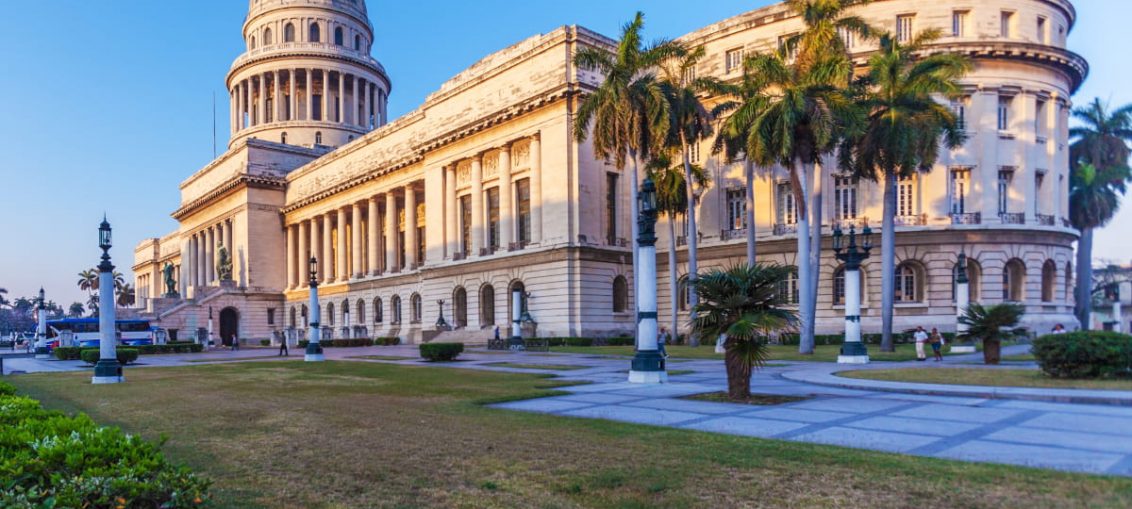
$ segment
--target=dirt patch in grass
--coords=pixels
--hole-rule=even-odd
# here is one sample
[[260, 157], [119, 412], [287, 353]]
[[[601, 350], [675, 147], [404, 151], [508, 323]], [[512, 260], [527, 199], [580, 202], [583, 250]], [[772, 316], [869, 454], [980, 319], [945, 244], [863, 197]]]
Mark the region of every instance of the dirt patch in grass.
[[128, 384], [90, 385], [88, 372], [21, 375], [4, 379], [52, 409], [87, 412], [96, 420], [153, 439], [166, 434], [168, 456], [215, 480], [216, 507], [253, 508], [441, 507], [677, 508], [692, 507], [915, 507], [919, 509], [1021, 507], [1132, 507], [1132, 479], [1081, 475], [1007, 466], [964, 463], [835, 447], [504, 410], [481, 406], [482, 401], [539, 397], [555, 394], [560, 385], [545, 376], [377, 363], [336, 361], [323, 363], [267, 362], [138, 369], [127, 372]]
[[990, 369], [938, 367], [936, 368], [914, 368], [883, 370], [863, 370], [839, 372], [835, 375], [848, 378], [921, 383], [988, 386], [1071, 389], [1100, 389], [1132, 391], [1132, 379], [1077, 380], [1052, 378], [1036, 369]]
[[744, 400], [731, 400], [726, 392], [722, 391], [720, 392], [706, 393], [693, 395], [682, 398], [691, 400], [752, 405], [761, 406], [765, 406], [778, 405], [797, 402], [806, 400], [811, 398], [803, 397], [773, 395], [753, 394], [750, 399]]
[[524, 363], [499, 362], [482, 364], [485, 366], [498, 367], [517, 369], [540, 370], [565, 371], [587, 369], [587, 366], [569, 365], [544, 364]]

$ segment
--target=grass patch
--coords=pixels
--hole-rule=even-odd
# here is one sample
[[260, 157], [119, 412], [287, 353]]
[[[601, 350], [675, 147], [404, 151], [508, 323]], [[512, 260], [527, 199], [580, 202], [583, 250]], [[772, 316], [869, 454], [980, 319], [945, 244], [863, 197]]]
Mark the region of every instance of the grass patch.
[[263, 356], [258, 356], [235, 358], [198, 359], [185, 360], [184, 362], [191, 363], [223, 363], [249, 361], [270, 359], [293, 360], [302, 358], [298, 356], [283, 357], [276, 355], [265, 355]]
[[940, 368], [914, 368], [883, 370], [862, 370], [841, 372], [836, 375], [848, 378], [942, 384], [1016, 387], [1074, 389], [1091, 389], [1132, 390], [1132, 379], [1076, 380], [1052, 378], [1035, 369], [999, 369], [953, 368], [938, 367]]
[[483, 364], [485, 366], [499, 367], [517, 369], [542, 370], [561, 371], [565, 371], [587, 369], [587, 366], [569, 365], [543, 364], [516, 363], [508, 362], [495, 362]]
[[684, 397], [683, 399], [712, 402], [731, 403], [764, 406], [778, 405], [802, 401], [810, 398], [804, 397], [784, 396], [774, 395], [752, 394], [751, 398], [743, 401], [738, 401], [730, 399], [725, 391], [699, 394]]
[[215, 480], [217, 507], [259, 508], [430, 507], [537, 507], [650, 508], [763, 506], [768, 507], [916, 507], [920, 509], [971, 507], [1132, 507], [1132, 479], [1081, 475], [1008, 466], [974, 464], [825, 446], [494, 409], [479, 403], [550, 395], [560, 386], [546, 376], [375, 363], [338, 361], [322, 363], [240, 363], [128, 370], [129, 383], [111, 386], [90, 384], [89, 372], [30, 374], [6, 379], [51, 409], [87, 412], [100, 423], [116, 425], [151, 440], [167, 434], [166, 454]]
[[[817, 345], [813, 355], [799, 354], [797, 345], [769, 345], [769, 361], [780, 361], [836, 362], [840, 351], [840, 345]], [[723, 354], [715, 354], [714, 345], [703, 345], [695, 348], [683, 345], [671, 345], [666, 348], [670, 359], [696, 359], [723, 360]], [[551, 347], [551, 352], [595, 355], [630, 356], [635, 355], [634, 346], [570, 347]], [[870, 361], [908, 361], [917, 359], [914, 345], [898, 344], [895, 352], [881, 352], [878, 345], [868, 345]], [[945, 356], [950, 348], [945, 348]], [[929, 347], [927, 354], [931, 355]]]
[[1035, 357], [1031, 352], [1026, 354], [1008, 355], [1001, 358], [1002, 361], [1024, 362], [1029, 361], [1036, 361]]
[[406, 357], [402, 356], [373, 355], [372, 355], [365, 356], [350, 356], [346, 358], [350, 359], [373, 360], [394, 361], [415, 360], [419, 360], [419, 358]]

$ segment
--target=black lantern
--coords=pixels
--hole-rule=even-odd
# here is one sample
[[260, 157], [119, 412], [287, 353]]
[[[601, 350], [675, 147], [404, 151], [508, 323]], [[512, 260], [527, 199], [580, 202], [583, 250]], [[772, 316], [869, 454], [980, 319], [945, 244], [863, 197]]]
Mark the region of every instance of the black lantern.
[[651, 178], [646, 178], [642, 185], [638, 198], [639, 211], [643, 213], [652, 212], [656, 210], [656, 188], [654, 183]]
[[839, 224], [835, 224], [833, 232], [833, 248], [836, 253], [840, 253], [843, 248], [843, 238], [844, 234]]
[[316, 284], [317, 280], [317, 268], [318, 263], [316, 257], [312, 256], [309, 261], [309, 279], [312, 284]]
[[110, 225], [104, 215], [104, 218], [99, 228], [99, 247], [105, 252], [109, 250], [112, 246], [112, 235], [111, 237], [112, 230]]
[[45, 307], [45, 292], [43, 288], [41, 287], [39, 291], [39, 305], [40, 309], [44, 309]]
[[866, 253], [870, 251], [873, 247], [873, 232], [871, 228], [866, 224], [862, 231], [862, 248]]
[[958, 257], [956, 272], [956, 284], [969, 284], [967, 256], [962, 250]]

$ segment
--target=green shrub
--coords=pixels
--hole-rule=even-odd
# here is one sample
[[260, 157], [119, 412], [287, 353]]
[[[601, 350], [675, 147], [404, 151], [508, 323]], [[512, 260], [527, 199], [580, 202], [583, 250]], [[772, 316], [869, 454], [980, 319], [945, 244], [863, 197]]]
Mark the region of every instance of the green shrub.
[[460, 343], [426, 343], [419, 346], [421, 357], [430, 361], [439, 362], [446, 362], [455, 360], [458, 355], [464, 351], [464, 344]]
[[1082, 331], [1065, 334], [1041, 336], [1033, 342], [1032, 351], [1042, 370], [1050, 376], [1058, 378], [1104, 378], [1126, 376], [1132, 376], [1132, 336], [1115, 332], [1099, 331]]
[[635, 338], [631, 337], [614, 337], [605, 339], [605, 343], [609, 346], [631, 346], [635, 345]]
[[270, 340], [266, 339], [261, 339], [259, 342], [261, 346], [270, 346], [271, 342]]
[[400, 344], [400, 337], [379, 337], [375, 339], [374, 344], [378, 346], [394, 346]]
[[357, 347], [372, 346], [373, 341], [368, 338], [353, 338], [351, 339], [337, 339], [321, 340], [320, 342], [323, 348], [331, 347], [332, 348]]
[[[121, 347], [116, 350], [117, 359], [120, 364], [125, 365], [136, 361], [139, 355], [139, 350], [135, 348], [125, 348]], [[100, 358], [100, 352], [98, 348], [83, 348], [80, 354], [82, 360], [90, 364], [96, 364]]]
[[81, 347], [58, 347], [53, 350], [54, 357], [59, 360], [81, 360], [80, 356], [82, 349]]
[[181, 508], [198, 507], [208, 502], [208, 490], [212, 481], [196, 476], [184, 467], [173, 465], [163, 455], [158, 446], [124, 433], [118, 428], [97, 426], [87, 415], [67, 416], [60, 412], [46, 410], [34, 399], [12, 395], [7, 384], [0, 384], [0, 480], [0, 507], [10, 508], [93, 507], [152, 507]]
[[11, 396], [16, 394], [16, 388], [12, 385], [5, 382], [0, 382], [0, 396]]
[[299, 348], [305, 349], [308, 345], [309, 344], [309, 340], [299, 340], [297, 344]]

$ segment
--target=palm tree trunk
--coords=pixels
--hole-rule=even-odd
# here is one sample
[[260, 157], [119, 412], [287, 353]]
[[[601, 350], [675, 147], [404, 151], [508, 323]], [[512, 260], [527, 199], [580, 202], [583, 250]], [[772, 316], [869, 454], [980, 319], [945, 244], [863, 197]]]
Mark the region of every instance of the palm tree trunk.
[[[688, 144], [681, 133], [682, 149], [682, 157], [685, 174], [685, 187], [688, 207], [687, 214], [689, 224], [688, 241], [688, 268], [689, 300], [693, 314], [698, 303], [698, 296], [695, 290], [695, 283], [698, 278], [698, 229], [696, 219], [696, 206], [694, 194], [694, 183], [688, 151]], [[689, 331], [688, 344], [693, 347], [698, 347], [701, 339], [693, 331]]]
[[746, 253], [749, 266], [753, 266], [757, 263], [756, 256], [756, 233], [755, 214], [754, 191], [754, 164], [749, 160], [745, 161], [746, 194], [745, 198], [746, 204], [746, 223], [747, 227], [746, 240]]
[[805, 318], [810, 322], [808, 341], [811, 345], [815, 345], [817, 297], [820, 275], [820, 267], [822, 228], [823, 219], [822, 212], [823, 207], [822, 178], [823, 165], [815, 162], [812, 183], [814, 189], [810, 206], [811, 214], [811, 241], [809, 262], [811, 267], [808, 286], [803, 289], [809, 314]]
[[[802, 294], [809, 287], [811, 264], [809, 264], [811, 245], [808, 202], [812, 187], [808, 170], [803, 163], [796, 162], [793, 171], [796, 176], [793, 183], [796, 203], [797, 239], [797, 253], [795, 263], [798, 275], [797, 282]], [[808, 308], [808, 299], [800, 298], [798, 304], [801, 318], [800, 325], [799, 354], [813, 354], [814, 350], [813, 339], [813, 322], [807, 319], [810, 314]]]
[[674, 341], [678, 336], [678, 321], [679, 299], [677, 270], [676, 233], [675, 222], [676, 224], [676, 213], [669, 211], [668, 216], [669, 241], [668, 248], [668, 259], [670, 295], [670, 309], [671, 311], [670, 332]]
[[1081, 231], [1081, 235], [1078, 242], [1076, 259], [1077, 267], [1075, 296], [1076, 300], [1075, 310], [1082, 330], [1089, 330], [1091, 326], [1092, 289], [1093, 281], [1091, 261], [1092, 257], [1093, 237], [1094, 229], [1086, 228]]
[[638, 270], [639, 266], [638, 255], [638, 251], [636, 243], [638, 238], [638, 224], [637, 220], [638, 214], [637, 193], [638, 195], [638, 165], [637, 154], [635, 150], [629, 149], [629, 156], [631, 160], [630, 191], [629, 201], [630, 211], [630, 222], [631, 238], [630, 242], [632, 254], [633, 308], [635, 316], [639, 310], [639, 291]]
[[727, 373], [728, 385], [728, 395], [729, 399], [737, 401], [744, 401], [751, 399], [750, 387], [750, 383], [752, 371], [751, 367], [743, 360], [737, 348], [727, 348], [725, 354], [725, 364]]
[[895, 235], [896, 189], [897, 177], [894, 171], [886, 171], [884, 179], [882, 235], [882, 301], [881, 305], [882, 323], [882, 332], [881, 351], [888, 352], [894, 352], [893, 331], [893, 325], [895, 253]]

